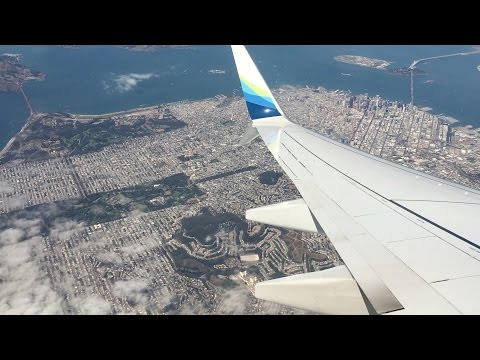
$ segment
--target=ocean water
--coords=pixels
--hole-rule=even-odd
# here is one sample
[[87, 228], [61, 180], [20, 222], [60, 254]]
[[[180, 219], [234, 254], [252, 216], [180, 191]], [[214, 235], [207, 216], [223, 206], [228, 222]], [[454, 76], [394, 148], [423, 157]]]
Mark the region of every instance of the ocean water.
[[0, 92], [0, 149], [4, 147], [14, 134], [18, 132], [25, 123], [29, 113], [26, 107], [25, 102], [21, 94]]
[[[163, 49], [153, 52], [133, 52], [113, 46], [82, 46], [78, 49], [71, 49], [54, 46], [0, 46], [0, 53], [18, 53], [22, 55], [21, 62], [28, 67], [45, 72], [46, 80], [42, 82], [27, 82], [24, 89], [35, 111], [50, 112], [60, 111], [89, 114], [110, 112], [180, 100], [208, 98], [218, 94], [239, 94], [240, 86], [236, 73], [231, 51], [228, 46], [196, 46], [186, 49]], [[326, 88], [351, 90], [353, 94], [366, 93], [404, 102], [410, 102], [410, 77], [391, 75], [382, 70], [366, 68], [337, 62], [334, 57], [341, 54], [352, 54], [378, 58], [392, 62], [391, 67], [406, 67], [415, 59], [472, 50], [472, 46], [358, 46], [301, 46], [249, 46], [248, 49], [270, 86], [295, 85], [321, 86]], [[480, 125], [480, 73], [476, 68], [480, 63], [480, 55], [470, 55], [434, 60], [418, 65], [428, 75], [415, 77], [415, 105], [432, 107], [434, 113], [447, 115], [458, 119], [461, 124]], [[21, 93], [0, 93], [0, 148], [25, 124], [28, 113]], [[209, 74], [209, 69], [223, 69], [227, 74]]]

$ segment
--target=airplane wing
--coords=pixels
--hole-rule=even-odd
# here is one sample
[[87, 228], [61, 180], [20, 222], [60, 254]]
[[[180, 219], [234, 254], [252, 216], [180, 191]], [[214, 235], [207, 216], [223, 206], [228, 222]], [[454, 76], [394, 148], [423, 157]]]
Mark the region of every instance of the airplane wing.
[[255, 297], [326, 314], [480, 314], [480, 308], [480, 202], [480, 192], [475, 190], [416, 171], [371, 155], [303, 128], [289, 121], [280, 108], [244, 46], [232, 46], [233, 53], [252, 126], [247, 132], [249, 140], [253, 138], [252, 133], [257, 131], [274, 157], [298, 189], [303, 199], [247, 210], [246, 219], [303, 231], [325, 231], [346, 265], [320, 271], [261, 282], [256, 285]]

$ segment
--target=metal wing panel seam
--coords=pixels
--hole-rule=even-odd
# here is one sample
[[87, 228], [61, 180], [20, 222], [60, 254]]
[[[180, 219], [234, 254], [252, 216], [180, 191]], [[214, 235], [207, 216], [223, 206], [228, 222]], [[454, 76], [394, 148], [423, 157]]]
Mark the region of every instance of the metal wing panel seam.
[[[461, 236], [450, 230], [439, 225], [425, 217], [422, 216], [411, 210], [384, 196], [364, 185], [338, 169], [326, 161], [324, 160], [307, 148], [291, 135], [285, 131], [283, 132], [290, 137], [294, 141], [304, 149], [315, 157], [319, 160], [339, 173], [350, 180], [371, 192], [380, 197], [402, 209], [408, 212], [422, 220], [427, 222], [437, 228], [478, 249], [480, 249], [480, 246]], [[427, 229], [422, 226], [425, 230], [431, 233], [435, 236], [438, 236]], [[453, 246], [458, 249], [455, 245], [454, 245], [447, 241], [447, 243]], [[398, 213], [407, 219], [408, 218], [400, 213]], [[413, 222], [419, 226], [421, 226], [420, 224]], [[459, 250], [466, 252], [460, 248]], [[414, 220], [409, 219], [410, 221]], [[391, 210], [395, 211], [394, 209]]]

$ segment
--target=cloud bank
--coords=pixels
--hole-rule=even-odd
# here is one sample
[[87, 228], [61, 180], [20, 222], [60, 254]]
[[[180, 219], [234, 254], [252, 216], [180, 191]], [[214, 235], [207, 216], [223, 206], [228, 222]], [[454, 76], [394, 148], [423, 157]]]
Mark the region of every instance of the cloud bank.
[[221, 313], [226, 314], [237, 315], [244, 314], [250, 300], [251, 295], [246, 287], [242, 286], [237, 287], [232, 289], [225, 292], [223, 303], [221, 309]]
[[0, 314], [62, 314], [62, 298], [53, 290], [47, 273], [39, 261], [42, 251], [42, 237], [38, 235], [40, 230], [35, 221], [18, 221], [16, 228], [10, 228], [0, 232]]
[[15, 189], [5, 181], [1, 181], [0, 179], [0, 193], [6, 193], [11, 192]]
[[[43, 258], [46, 254], [44, 250], [45, 246], [42, 231], [44, 225], [41, 214], [37, 212], [33, 212], [26, 216], [10, 216], [3, 230], [0, 230], [0, 314], [64, 314], [64, 297], [57, 292], [52, 285]], [[82, 225], [74, 222], [57, 219], [47, 231], [54, 241], [65, 238], [74, 231], [80, 229]], [[57, 215], [55, 205], [41, 210], [53, 216]]]
[[91, 295], [89, 296], [84, 296], [75, 298], [71, 301], [71, 305], [76, 308], [76, 313], [86, 315], [104, 315], [111, 314], [111, 306], [107, 302], [107, 301], [100, 297], [96, 295]]
[[134, 305], [145, 305], [148, 300], [147, 292], [148, 294], [148, 286], [147, 281], [141, 279], [139, 280], [117, 281], [114, 285], [112, 290], [113, 295], [120, 298], [124, 298], [128, 301]]

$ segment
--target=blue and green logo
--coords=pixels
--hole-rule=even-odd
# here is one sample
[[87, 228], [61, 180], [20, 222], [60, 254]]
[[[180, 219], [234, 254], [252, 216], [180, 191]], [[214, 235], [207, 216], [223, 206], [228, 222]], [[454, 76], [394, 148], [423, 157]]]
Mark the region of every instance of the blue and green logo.
[[248, 111], [252, 120], [270, 117], [281, 116], [281, 114], [276, 107], [272, 99], [268, 90], [264, 90], [253, 84], [241, 76], [240, 79]]

